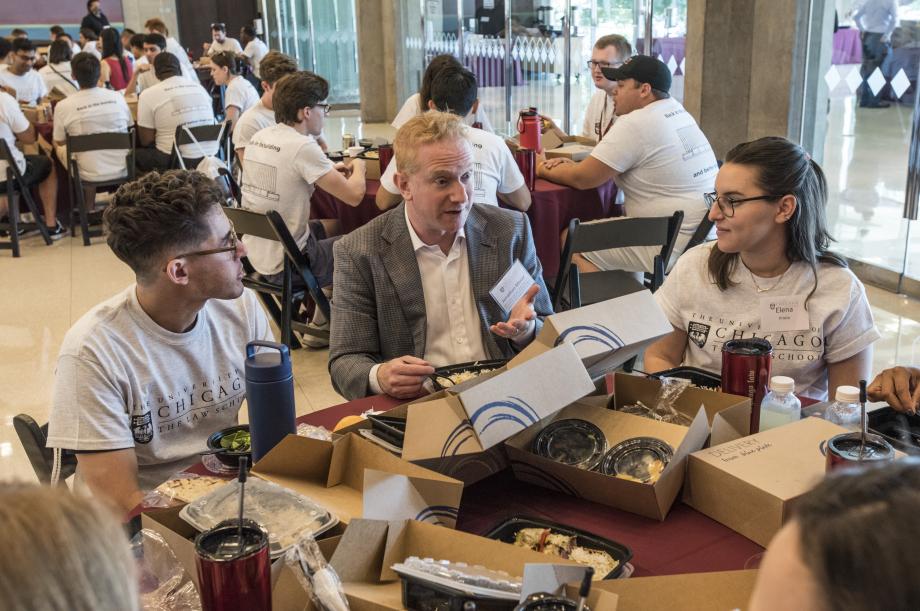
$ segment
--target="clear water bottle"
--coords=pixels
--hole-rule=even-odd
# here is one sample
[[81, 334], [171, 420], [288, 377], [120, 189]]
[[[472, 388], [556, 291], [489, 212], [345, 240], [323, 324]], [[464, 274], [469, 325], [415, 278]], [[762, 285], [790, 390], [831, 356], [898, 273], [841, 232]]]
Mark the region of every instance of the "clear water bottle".
[[760, 431], [768, 430], [786, 424], [797, 421], [801, 418], [801, 403], [794, 393], [795, 383], [794, 379], [784, 376], [773, 376], [770, 381], [770, 389], [761, 402], [760, 413]]
[[827, 409], [824, 414], [825, 419], [852, 431], [861, 431], [861, 415], [859, 401], [859, 388], [851, 386], [840, 386], [836, 389], [835, 400]]

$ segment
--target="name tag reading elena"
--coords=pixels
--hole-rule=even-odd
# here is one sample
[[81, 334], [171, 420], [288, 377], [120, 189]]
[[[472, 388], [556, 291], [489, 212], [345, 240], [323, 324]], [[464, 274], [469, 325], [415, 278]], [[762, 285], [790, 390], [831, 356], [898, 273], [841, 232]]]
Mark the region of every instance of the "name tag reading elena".
[[516, 260], [491, 290], [490, 294], [506, 314], [510, 313], [515, 305], [535, 283], [533, 278], [520, 261]]
[[810, 328], [808, 313], [805, 307], [805, 299], [801, 296], [760, 296], [760, 306], [761, 330], [775, 332], [804, 330]]

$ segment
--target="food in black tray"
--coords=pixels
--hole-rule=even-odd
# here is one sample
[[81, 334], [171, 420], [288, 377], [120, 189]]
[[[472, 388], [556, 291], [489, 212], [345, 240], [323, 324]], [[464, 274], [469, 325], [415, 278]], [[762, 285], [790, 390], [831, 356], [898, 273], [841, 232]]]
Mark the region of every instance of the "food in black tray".
[[710, 372], [699, 368], [686, 366], [684, 367], [678, 367], [654, 373], [649, 375], [650, 378], [658, 380], [664, 377], [675, 377], [689, 380], [693, 386], [716, 391], [721, 391], [721, 375]]
[[651, 437], [637, 437], [623, 441], [612, 448], [603, 458], [599, 470], [606, 475], [637, 482], [650, 484], [656, 482], [673, 456], [673, 450], [671, 446], [659, 439]]
[[905, 414], [886, 406], [887, 407], [872, 411], [867, 414], [869, 430], [885, 438], [895, 449], [911, 455], [920, 455], [920, 415]]
[[503, 366], [508, 362], [502, 358], [501, 359], [486, 360], [463, 363], [444, 367], [436, 369], [434, 374], [430, 376], [436, 390], [441, 390], [458, 385], [485, 373], [490, 372]]
[[371, 424], [372, 430], [378, 438], [396, 447], [401, 448], [403, 447], [406, 428], [406, 420], [389, 416], [375, 415], [368, 415], [368, 419]]
[[632, 559], [632, 551], [626, 546], [581, 530], [547, 521], [526, 517], [511, 517], [498, 524], [485, 535], [488, 538], [524, 547], [550, 555], [554, 555], [594, 567], [595, 571], [594, 576], [595, 580], [612, 579], [619, 576], [625, 564]]
[[565, 419], [555, 421], [542, 430], [533, 443], [533, 452], [541, 457], [582, 469], [591, 470], [597, 466], [603, 457], [607, 446], [605, 435], [602, 430], [592, 423], [581, 419]]
[[231, 468], [238, 469], [240, 458], [244, 456], [251, 459], [251, 442], [249, 425], [238, 425], [221, 430], [210, 435], [207, 440], [207, 446], [209, 450], [220, 450], [214, 453], [221, 463]]

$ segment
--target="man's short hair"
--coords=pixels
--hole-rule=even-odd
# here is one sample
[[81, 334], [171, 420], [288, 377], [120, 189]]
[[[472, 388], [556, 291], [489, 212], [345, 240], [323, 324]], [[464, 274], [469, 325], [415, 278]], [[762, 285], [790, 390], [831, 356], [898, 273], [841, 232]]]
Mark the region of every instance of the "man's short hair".
[[159, 18], [151, 18], [146, 21], [144, 25], [145, 29], [152, 30], [162, 34], [167, 37], [169, 34], [168, 28], [163, 20]]
[[35, 44], [31, 40], [23, 38], [17, 38], [12, 41], [11, 45], [11, 49], [14, 54], [20, 51], [31, 52], [37, 51]]
[[56, 64], [62, 62], [67, 62], [71, 60], [73, 55], [72, 47], [69, 41], [62, 39], [53, 41], [49, 48], [49, 58], [48, 60], [50, 64]]
[[272, 101], [276, 122], [281, 123], [298, 123], [298, 111], [307, 107], [312, 107], [326, 99], [329, 92], [329, 84], [324, 78], [309, 71], [300, 71], [288, 75], [279, 80], [274, 90]]
[[121, 31], [123, 36], [125, 35], [134, 36], [136, 33], [133, 29], [129, 28], [125, 28]]
[[411, 175], [421, 169], [417, 153], [420, 147], [434, 143], [461, 140], [466, 141], [465, 128], [460, 117], [452, 113], [433, 110], [417, 115], [400, 127], [395, 136], [393, 146], [400, 173]]
[[667, 99], [671, 97], [670, 93], [655, 88], [651, 88], [651, 92], [656, 101], [658, 100]]
[[103, 215], [108, 244], [117, 257], [131, 267], [141, 282], [153, 279], [163, 263], [162, 258], [176, 250], [193, 250], [210, 237], [210, 229], [204, 218], [223, 201], [221, 190], [213, 180], [196, 171], [173, 170], [162, 173], [152, 172], [139, 179], [122, 185], [118, 190]]
[[[146, 41], [148, 35], [142, 34], [135, 34], [131, 36], [129, 43], [130, 47], [135, 48], [142, 49]], [[164, 40], [164, 46], [165, 44], [165, 38]]]
[[100, 1], [98, 0], [87, 0], [86, 6], [87, 10], [89, 10], [93, 3]]
[[256, 38], [256, 34], [255, 29], [251, 26], [242, 26], [241, 28], [241, 32], [252, 38]]
[[612, 46], [616, 48], [619, 56], [624, 60], [633, 54], [632, 46], [624, 36], [617, 34], [610, 34], [598, 38], [593, 48], [602, 49]]
[[156, 55], [153, 66], [156, 78], [161, 81], [171, 77], [181, 75], [181, 65], [178, 58], [173, 54], [165, 51]]
[[26, 30], [19, 28], [15, 28], [11, 30], [11, 34], [14, 38], [23, 37], [27, 38], [28, 34]]
[[74, 78], [80, 86], [81, 89], [89, 89], [97, 86], [100, 77], [101, 65], [100, 61], [94, 54], [86, 52], [79, 52], [71, 61], [71, 70]]
[[212, 23], [210, 27], [211, 31], [218, 31], [226, 33], [226, 24], [217, 22], [219, 23]]
[[49, 28], [49, 30], [52, 35], [52, 37], [56, 39], [56, 37], [65, 32], [62, 26], [58, 25], [54, 25]]
[[211, 63], [219, 67], [227, 68], [230, 75], [237, 75], [239, 71], [237, 64], [237, 57], [235, 53], [231, 51], [222, 51], [211, 56]]
[[88, 27], [85, 27], [80, 30], [81, 35], [88, 41], [97, 41], [99, 37], [93, 29]]
[[475, 75], [467, 69], [462, 67], [448, 67], [439, 72], [432, 82], [430, 93], [431, 99], [439, 111], [450, 112], [464, 118], [471, 110], [477, 99], [477, 81]]
[[299, 68], [297, 63], [292, 57], [277, 51], [271, 51], [265, 55], [259, 64], [260, 79], [272, 86], [283, 77], [297, 72]]
[[156, 33], [152, 33], [144, 35], [144, 44], [150, 44], [159, 47], [161, 51], [165, 51], [167, 44], [166, 38], [162, 34]]

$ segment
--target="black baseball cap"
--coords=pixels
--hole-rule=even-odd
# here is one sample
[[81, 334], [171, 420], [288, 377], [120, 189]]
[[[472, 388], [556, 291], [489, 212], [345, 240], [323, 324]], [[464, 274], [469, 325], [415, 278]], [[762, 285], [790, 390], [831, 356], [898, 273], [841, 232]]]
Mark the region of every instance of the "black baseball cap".
[[621, 66], [616, 68], [608, 67], [602, 68], [602, 72], [605, 78], [612, 81], [618, 81], [632, 78], [640, 83], [648, 83], [652, 88], [668, 93], [672, 82], [672, 75], [667, 65], [658, 59], [647, 55], [636, 55], [628, 58]]

